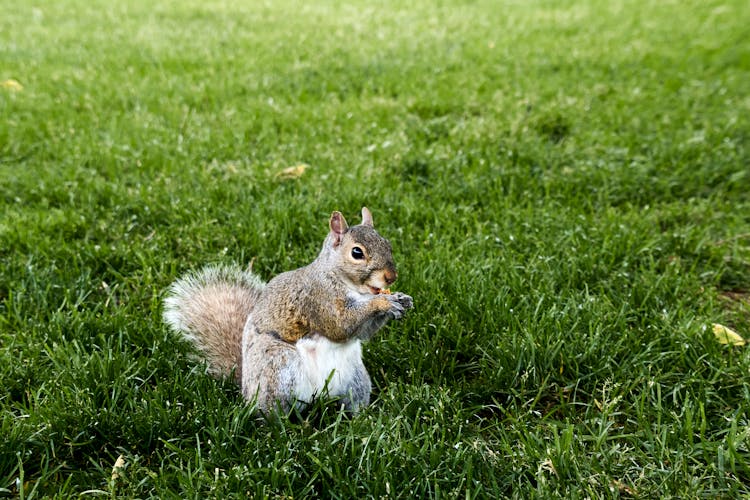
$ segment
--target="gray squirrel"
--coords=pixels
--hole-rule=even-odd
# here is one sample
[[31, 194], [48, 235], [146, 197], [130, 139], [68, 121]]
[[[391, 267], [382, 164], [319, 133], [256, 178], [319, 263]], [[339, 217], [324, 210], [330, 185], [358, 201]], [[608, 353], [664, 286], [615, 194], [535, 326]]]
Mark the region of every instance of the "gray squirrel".
[[257, 276], [236, 266], [212, 266], [173, 282], [164, 304], [164, 321], [175, 331], [191, 342], [207, 363], [211, 374], [217, 377], [229, 376], [233, 371], [245, 399], [257, 402], [258, 409], [264, 413], [276, 410], [289, 411], [293, 406], [302, 409], [316, 396], [326, 395], [339, 398], [344, 408], [355, 413], [370, 403], [371, 381], [362, 360], [361, 342], [369, 339], [391, 319], [399, 319], [414, 305], [411, 296], [387, 289], [398, 278], [390, 243], [375, 231], [370, 210], [362, 207], [362, 224], [349, 227], [341, 213], [334, 210], [329, 221], [330, 230], [316, 259], [305, 267], [282, 273], [265, 283]]

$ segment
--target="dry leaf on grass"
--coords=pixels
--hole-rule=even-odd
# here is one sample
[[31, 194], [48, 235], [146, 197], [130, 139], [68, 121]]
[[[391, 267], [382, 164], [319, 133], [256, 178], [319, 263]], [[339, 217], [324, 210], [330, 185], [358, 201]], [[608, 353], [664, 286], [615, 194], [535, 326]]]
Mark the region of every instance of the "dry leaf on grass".
[[17, 81], [13, 79], [9, 79], [5, 80], [0, 83], [0, 87], [13, 91], [19, 91], [23, 90], [23, 86]]
[[713, 332], [719, 343], [727, 345], [739, 346], [743, 346], [747, 343], [743, 337], [733, 330], [718, 323], [713, 323]]
[[301, 177], [309, 166], [309, 165], [302, 163], [284, 169], [280, 171], [276, 174], [276, 178], [283, 179], [296, 179]]
[[112, 481], [116, 481], [120, 476], [120, 471], [124, 468], [125, 464], [124, 456], [120, 455], [117, 459], [112, 469], [111, 477]]
[[633, 497], [637, 497], [638, 495], [636, 491], [633, 487], [629, 486], [623, 482], [615, 479], [610, 482], [610, 489], [612, 492], [617, 491], [622, 495]]

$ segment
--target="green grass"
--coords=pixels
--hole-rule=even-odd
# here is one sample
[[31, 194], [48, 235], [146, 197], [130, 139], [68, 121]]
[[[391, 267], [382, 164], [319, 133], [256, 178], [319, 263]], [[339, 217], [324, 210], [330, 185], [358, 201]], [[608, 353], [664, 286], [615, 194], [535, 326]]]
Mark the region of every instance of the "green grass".
[[[194, 498], [238, 496], [433, 497], [728, 497], [750, 495], [750, 348], [719, 345], [710, 326], [721, 322], [750, 339], [750, 8], [746, 1], [608, 2], [414, 1], [339, 2], [93, 1], [0, 2], [0, 82], [15, 79], [23, 89], [0, 88], [0, 497], [95, 495]], [[164, 289], [181, 273], [213, 262], [250, 262], [264, 279], [312, 260], [325, 234], [329, 212], [339, 210], [354, 221], [362, 204], [371, 208], [380, 232], [391, 239], [401, 276], [396, 288], [414, 296], [415, 310], [368, 343], [364, 357], [376, 389], [372, 406], [351, 419], [322, 404], [302, 416], [261, 424], [230, 382], [214, 381], [190, 360], [188, 347], [169, 334], [159, 317]], [[282, 181], [275, 173], [302, 162], [310, 166], [300, 179]], [[111, 469], [120, 455], [126, 464], [115, 479]]]

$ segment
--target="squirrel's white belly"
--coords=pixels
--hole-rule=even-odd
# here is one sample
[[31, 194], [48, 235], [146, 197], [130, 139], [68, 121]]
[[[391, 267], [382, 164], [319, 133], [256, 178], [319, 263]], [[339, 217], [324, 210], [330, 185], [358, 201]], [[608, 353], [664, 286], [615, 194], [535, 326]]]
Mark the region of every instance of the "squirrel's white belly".
[[297, 398], [304, 401], [310, 401], [316, 395], [321, 395], [326, 387], [330, 396], [341, 396], [347, 394], [352, 383], [357, 374], [357, 368], [362, 365], [361, 354], [361, 344], [358, 338], [344, 343], [333, 342], [321, 335], [312, 335], [299, 340], [295, 345], [301, 359], [304, 374], [297, 390]]

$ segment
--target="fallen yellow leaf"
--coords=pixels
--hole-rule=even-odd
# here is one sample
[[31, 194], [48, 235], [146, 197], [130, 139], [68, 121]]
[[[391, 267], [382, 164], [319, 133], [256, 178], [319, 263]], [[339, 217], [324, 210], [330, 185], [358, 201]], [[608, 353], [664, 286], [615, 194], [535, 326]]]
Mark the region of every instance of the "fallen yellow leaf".
[[276, 175], [276, 177], [282, 179], [296, 179], [302, 176], [309, 165], [301, 163], [297, 165], [286, 168], [280, 171]]
[[714, 323], [712, 326], [714, 335], [715, 335], [719, 343], [727, 345], [739, 346], [743, 346], [747, 343], [743, 337], [733, 330], [720, 324]]
[[125, 462], [124, 458], [121, 454], [117, 459], [113, 467], [112, 472], [111, 479], [114, 481], [118, 479], [122, 470], [125, 466]]
[[620, 494], [624, 494], [625, 496], [636, 497], [638, 496], [636, 490], [623, 482], [615, 479], [610, 481], [610, 489], [613, 493], [616, 488]]
[[17, 81], [13, 79], [9, 79], [2, 81], [0, 84], [1, 87], [12, 91], [19, 91], [23, 90], [23, 86]]

